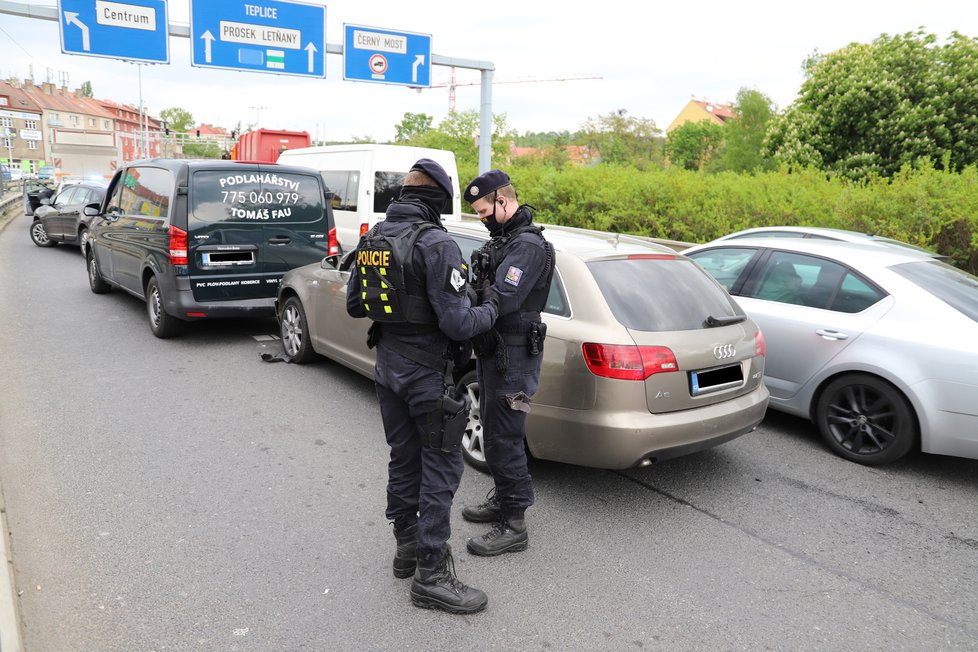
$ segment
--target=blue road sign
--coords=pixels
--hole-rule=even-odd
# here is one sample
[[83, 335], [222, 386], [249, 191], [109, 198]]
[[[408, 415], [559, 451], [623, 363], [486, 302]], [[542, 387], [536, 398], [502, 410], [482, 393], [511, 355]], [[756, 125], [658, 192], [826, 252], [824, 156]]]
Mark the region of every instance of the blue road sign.
[[191, 0], [191, 22], [192, 66], [198, 66], [325, 78], [325, 59], [326, 51], [325, 30], [326, 6], [276, 0], [249, 1], [245, 0]]
[[167, 0], [59, 0], [58, 9], [62, 53], [69, 54], [111, 58], [154, 63], [169, 63]]
[[349, 80], [426, 87], [431, 85], [431, 35], [411, 33], [356, 25], [344, 24], [344, 79]]

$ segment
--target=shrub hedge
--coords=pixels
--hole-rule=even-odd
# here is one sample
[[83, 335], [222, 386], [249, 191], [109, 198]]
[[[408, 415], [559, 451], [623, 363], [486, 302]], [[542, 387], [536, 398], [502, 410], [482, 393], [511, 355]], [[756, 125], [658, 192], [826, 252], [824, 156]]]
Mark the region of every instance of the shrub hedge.
[[592, 168], [566, 167], [560, 170], [539, 164], [515, 164], [508, 169], [523, 201], [534, 206], [540, 222], [635, 234], [691, 242], [705, 242], [737, 230], [760, 226], [795, 225], [832, 227], [882, 235], [929, 248], [951, 256], [956, 266], [978, 275], [978, 170], [973, 165], [960, 172], [939, 171], [927, 161], [914, 167], [905, 167], [891, 178], [874, 177], [859, 183], [812, 169], [747, 174], [725, 173], [709, 174], [672, 168], [647, 170], [601, 165]]

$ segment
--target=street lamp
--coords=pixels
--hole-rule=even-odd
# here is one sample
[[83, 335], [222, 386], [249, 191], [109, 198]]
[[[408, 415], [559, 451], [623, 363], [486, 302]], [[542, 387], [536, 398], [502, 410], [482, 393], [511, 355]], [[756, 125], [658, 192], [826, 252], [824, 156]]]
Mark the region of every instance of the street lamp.
[[264, 106], [249, 106], [248, 108], [256, 111], [256, 129], [260, 127], [260, 111], [268, 108]]

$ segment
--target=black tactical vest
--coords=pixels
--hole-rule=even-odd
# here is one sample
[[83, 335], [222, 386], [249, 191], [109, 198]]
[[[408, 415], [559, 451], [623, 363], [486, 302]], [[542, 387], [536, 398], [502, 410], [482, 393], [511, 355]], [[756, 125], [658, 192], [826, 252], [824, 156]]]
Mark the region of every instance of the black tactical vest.
[[525, 232], [530, 232], [534, 233], [543, 239], [546, 256], [546, 266], [541, 276], [546, 279], [546, 283], [540, 288], [531, 290], [519, 308], [519, 312], [543, 312], [546, 304], [555, 267], [555, 257], [553, 245], [542, 236], [544, 228], [538, 225], [531, 224], [519, 227], [504, 236], [492, 238], [483, 245], [481, 251], [488, 255], [490, 278], [494, 279], [497, 271], [503, 260], [507, 244], [518, 235]]
[[379, 223], [365, 235], [356, 252], [356, 264], [361, 277], [360, 302], [367, 315], [371, 320], [385, 324], [399, 324], [424, 326], [437, 325], [437, 318], [427, 296], [424, 280], [417, 274], [413, 264], [413, 248], [420, 234], [428, 228], [436, 228], [434, 224], [419, 221], [394, 236], [381, 235]]

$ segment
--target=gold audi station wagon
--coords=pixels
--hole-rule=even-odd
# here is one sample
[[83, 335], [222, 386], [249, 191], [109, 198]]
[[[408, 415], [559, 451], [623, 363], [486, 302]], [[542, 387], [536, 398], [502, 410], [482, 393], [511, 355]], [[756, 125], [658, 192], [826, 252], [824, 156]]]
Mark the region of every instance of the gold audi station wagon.
[[[763, 382], [765, 347], [763, 334], [715, 280], [690, 259], [645, 239], [564, 227], [546, 226], [544, 236], [555, 245], [557, 266], [543, 319], [548, 326], [540, 381], [527, 422], [527, 445], [533, 457], [586, 466], [617, 469], [639, 466], [709, 448], [752, 431], [762, 421], [769, 397]], [[351, 252], [335, 267], [335, 257], [289, 271], [280, 285], [276, 306], [285, 352], [296, 362], [309, 362], [320, 354], [372, 378], [375, 353], [366, 346], [368, 319], [352, 319], [346, 313], [346, 285], [352, 260]], [[463, 444], [466, 460], [475, 467], [485, 468], [474, 359], [459, 381], [474, 400]], [[485, 228], [476, 223], [446, 224], [466, 259], [488, 238]]]

